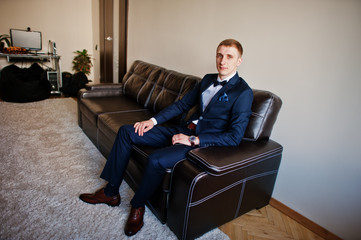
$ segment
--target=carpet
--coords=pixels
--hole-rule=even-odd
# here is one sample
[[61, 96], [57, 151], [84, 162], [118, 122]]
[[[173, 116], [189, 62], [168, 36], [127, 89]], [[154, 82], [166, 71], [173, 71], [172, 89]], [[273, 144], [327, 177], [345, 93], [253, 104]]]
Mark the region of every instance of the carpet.
[[[78, 195], [84, 192], [93, 192], [105, 184], [99, 177], [106, 160], [77, 125], [77, 109], [76, 100], [69, 98], [56, 98], [30, 103], [18, 103], [0, 102], [0, 206], [0, 239], [165, 239], [176, 239], [175, 235], [167, 226], [160, 223], [148, 208], [146, 209], [144, 226], [139, 233], [132, 237], [125, 236], [123, 231], [130, 207], [129, 202], [134, 193], [124, 181], [119, 191], [123, 200], [119, 207], [110, 207], [106, 205], [90, 205], [79, 200]], [[220, 229], [215, 229], [200, 237], [199, 240], [212, 239], [230, 239]]]

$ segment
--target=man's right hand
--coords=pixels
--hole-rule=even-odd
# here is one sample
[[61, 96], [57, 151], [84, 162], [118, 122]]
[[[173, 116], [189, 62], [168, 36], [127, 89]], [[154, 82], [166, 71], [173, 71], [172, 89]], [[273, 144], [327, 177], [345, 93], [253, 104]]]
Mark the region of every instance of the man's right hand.
[[144, 134], [145, 133], [154, 127], [154, 124], [152, 120], [146, 120], [148, 121], [137, 122], [134, 124], [135, 132], [136, 134], [137, 132], [139, 136], [143, 136]]

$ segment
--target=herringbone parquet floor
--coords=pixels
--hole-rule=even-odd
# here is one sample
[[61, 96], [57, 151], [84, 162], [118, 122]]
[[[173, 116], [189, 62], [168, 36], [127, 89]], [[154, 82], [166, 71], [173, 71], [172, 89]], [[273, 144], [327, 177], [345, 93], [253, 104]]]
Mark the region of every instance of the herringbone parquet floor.
[[293, 239], [300, 240], [324, 240], [322, 238], [279, 211], [268, 204], [267, 206], [258, 210], [254, 210], [228, 223], [221, 226], [220, 229], [229, 236], [231, 240], [289, 240]]

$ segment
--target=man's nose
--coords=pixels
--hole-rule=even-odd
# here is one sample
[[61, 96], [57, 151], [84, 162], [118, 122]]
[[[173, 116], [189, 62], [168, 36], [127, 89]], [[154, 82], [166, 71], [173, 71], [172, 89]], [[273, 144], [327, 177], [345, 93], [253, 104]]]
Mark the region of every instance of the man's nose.
[[223, 56], [221, 59], [221, 64], [224, 64], [226, 61], [226, 57]]

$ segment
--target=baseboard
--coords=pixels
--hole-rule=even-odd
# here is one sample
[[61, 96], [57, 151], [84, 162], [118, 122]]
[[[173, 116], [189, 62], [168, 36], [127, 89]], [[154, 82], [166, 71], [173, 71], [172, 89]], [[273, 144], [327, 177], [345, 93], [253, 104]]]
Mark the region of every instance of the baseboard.
[[272, 197], [269, 203], [270, 205], [286, 215], [316, 234], [325, 239], [330, 240], [342, 240], [342, 239], [326, 229], [322, 227], [295, 211], [285, 205], [277, 200], [273, 198]]

